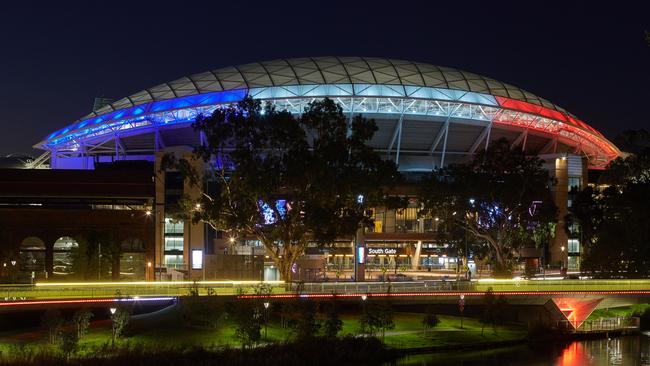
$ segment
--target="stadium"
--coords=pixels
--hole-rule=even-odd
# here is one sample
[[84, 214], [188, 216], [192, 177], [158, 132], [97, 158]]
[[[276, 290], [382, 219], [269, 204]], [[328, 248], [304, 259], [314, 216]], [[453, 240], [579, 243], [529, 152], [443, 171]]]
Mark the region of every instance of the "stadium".
[[[541, 157], [558, 183], [555, 188], [555, 198], [563, 218], [570, 197], [568, 188], [587, 184], [587, 169], [604, 169], [609, 162], [622, 153], [598, 131], [557, 105], [520, 88], [492, 79], [456, 69], [408, 61], [379, 58], [349, 57], [314, 57], [276, 60], [222, 68], [184, 77], [143, 90], [102, 106], [71, 124], [50, 134], [34, 146], [45, 153], [30, 163], [31, 167], [49, 165], [53, 169], [95, 169], [98, 165], [119, 161], [147, 161], [155, 163], [164, 151], [190, 151], [204, 142], [204, 138], [190, 126], [197, 115], [210, 113], [221, 106], [236, 102], [248, 95], [299, 115], [311, 100], [328, 97], [339, 103], [345, 113], [374, 119], [379, 129], [371, 142], [373, 148], [394, 161], [402, 172], [426, 172], [466, 160], [498, 139], [507, 138], [512, 147]], [[171, 182], [170, 176], [155, 180], [155, 195], [149, 203], [156, 218], [153, 257], [154, 267], [177, 268], [188, 278], [205, 277], [205, 267], [218, 262], [207, 257], [216, 253], [264, 255], [264, 251], [244, 239], [230, 246], [216, 234], [190, 223], [175, 223], [165, 216], [165, 205], [172, 190], [165, 181]], [[383, 248], [369, 263], [380, 265], [408, 266], [414, 270], [435, 266], [450, 268], [457, 261], [435, 237], [434, 223], [428, 223], [417, 217], [415, 206], [401, 212], [377, 212], [375, 230], [367, 234], [368, 247]], [[522, 256], [575, 269], [579, 267], [580, 244], [578, 238], [568, 238], [559, 224], [555, 242], [542, 253], [536, 251]], [[323, 252], [308, 253], [303, 266], [319, 276], [330, 268], [318, 268], [323, 260], [330, 266], [345, 269], [352, 267], [354, 249], [348, 245]], [[264, 279], [274, 279], [272, 272], [264, 265]]]
[[194, 146], [201, 143], [201, 137], [189, 126], [198, 113], [208, 114], [221, 105], [238, 101], [246, 95], [273, 103], [278, 108], [300, 113], [308, 102], [316, 98], [330, 97], [340, 103], [346, 113], [361, 114], [378, 122], [379, 130], [372, 142], [374, 147], [396, 161], [403, 171], [428, 170], [463, 159], [497, 139], [505, 137], [531, 154], [569, 153], [586, 157], [590, 168], [602, 168], [620, 153], [617, 148], [594, 129], [557, 105], [524, 90], [495, 80], [460, 70], [413, 62], [375, 58], [345, 58], [324, 57], [277, 60], [229, 67], [192, 75], [143, 90], [104, 106], [64, 128], [51, 133], [34, 147], [49, 152], [53, 168], [92, 168], [93, 161], [118, 158], [131, 159], [152, 154], [169, 146]]

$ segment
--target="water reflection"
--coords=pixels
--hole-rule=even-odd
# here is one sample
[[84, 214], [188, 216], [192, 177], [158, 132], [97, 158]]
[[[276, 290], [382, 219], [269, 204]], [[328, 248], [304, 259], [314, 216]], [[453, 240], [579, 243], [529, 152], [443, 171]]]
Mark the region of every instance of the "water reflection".
[[645, 333], [641, 335], [606, 339], [577, 341], [564, 346], [554, 346], [538, 344], [475, 352], [436, 353], [432, 354], [408, 356], [398, 361], [396, 365], [405, 366], [413, 366], [417, 365], [426, 366], [449, 365], [462, 366], [466, 365], [479, 366], [617, 366], [650, 366], [650, 333]]

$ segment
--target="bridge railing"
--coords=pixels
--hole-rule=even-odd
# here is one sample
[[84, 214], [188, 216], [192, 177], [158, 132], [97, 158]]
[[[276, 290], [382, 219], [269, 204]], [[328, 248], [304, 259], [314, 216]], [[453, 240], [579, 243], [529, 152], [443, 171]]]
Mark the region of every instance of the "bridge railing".
[[359, 283], [351, 282], [343, 282], [291, 284], [291, 292], [336, 294], [339, 293], [403, 293], [426, 292], [471, 292], [476, 291], [476, 283], [468, 281], [444, 281], [425, 281], [421, 282], [363, 282]]
[[643, 279], [621, 280], [541, 280], [523, 280], [514, 279], [512, 280], [477, 280], [476, 291], [487, 291], [489, 287], [494, 291], [551, 292], [570, 292], [577, 291], [581, 292], [616, 291], [646, 291], [650, 290], [650, 280]]
[[640, 331], [640, 317], [613, 317], [611, 318], [606, 318], [586, 320], [581, 322], [569, 320], [564, 320], [558, 321], [557, 326], [560, 329], [575, 333], [596, 333], [620, 331]]

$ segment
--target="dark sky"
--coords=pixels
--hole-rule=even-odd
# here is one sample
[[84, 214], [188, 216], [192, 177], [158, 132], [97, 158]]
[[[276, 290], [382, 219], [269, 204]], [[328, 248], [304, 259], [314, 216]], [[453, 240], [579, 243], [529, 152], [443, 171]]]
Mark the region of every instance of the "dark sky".
[[405, 59], [459, 68], [501, 80], [528, 90], [565, 108], [612, 138], [624, 129], [650, 128], [650, 48], [644, 40], [644, 30], [650, 30], [650, 1], [565, 1], [553, 7], [548, 2], [460, 1], [341, 1], [305, 0], [293, 3], [276, 1], [158, 1], [149, 3], [132, 1], [46, 2], [17, 1], [15, 5], [3, 3], [0, 9], [0, 112], [0, 155], [19, 152], [34, 153], [30, 147], [47, 134], [68, 124], [89, 112], [95, 96], [119, 98], [148, 87], [189, 74], [231, 65], [283, 57], [318, 56], [372, 56]]

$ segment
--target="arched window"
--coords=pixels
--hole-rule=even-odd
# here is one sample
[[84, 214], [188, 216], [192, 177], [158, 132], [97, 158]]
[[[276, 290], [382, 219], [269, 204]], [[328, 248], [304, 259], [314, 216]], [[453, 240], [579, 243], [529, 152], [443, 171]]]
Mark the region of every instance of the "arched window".
[[34, 272], [34, 276], [40, 277], [44, 275], [45, 267], [46, 247], [44, 242], [39, 237], [31, 236], [24, 239], [21, 243], [19, 249], [20, 267], [20, 271], [29, 273]]
[[79, 246], [78, 242], [73, 237], [65, 236], [56, 240], [53, 247], [53, 273], [57, 275], [68, 275], [74, 273], [74, 260], [76, 252]]
[[120, 262], [120, 278], [130, 280], [144, 280], [145, 278], [146, 261], [145, 246], [142, 240], [135, 238], [128, 238], [121, 242], [122, 252]]

